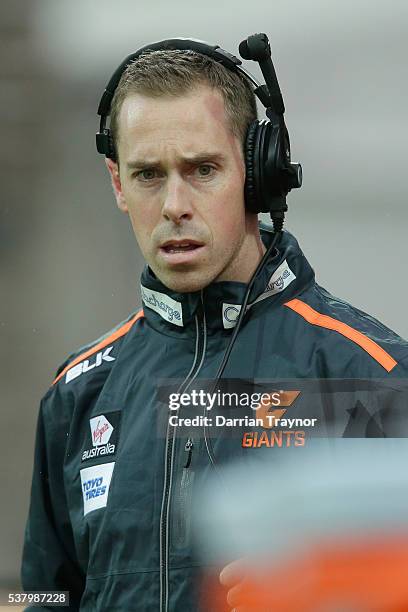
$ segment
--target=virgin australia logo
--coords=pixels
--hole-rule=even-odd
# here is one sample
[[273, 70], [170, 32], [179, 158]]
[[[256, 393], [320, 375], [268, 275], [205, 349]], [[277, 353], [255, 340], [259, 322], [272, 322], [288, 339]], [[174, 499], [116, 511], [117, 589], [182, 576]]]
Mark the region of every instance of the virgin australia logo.
[[108, 443], [110, 438], [113, 431], [113, 427], [103, 414], [101, 415], [90, 419], [90, 423], [92, 442], [93, 446], [97, 446], [102, 445]]
[[105, 415], [99, 415], [89, 420], [92, 445], [92, 448], [85, 448], [82, 453], [82, 461], [93, 459], [97, 457], [102, 457], [105, 455], [111, 455], [115, 453], [117, 444], [118, 427], [119, 423], [120, 414], [118, 411], [109, 413], [111, 421], [115, 424], [115, 428], [112, 424], [106, 417]]

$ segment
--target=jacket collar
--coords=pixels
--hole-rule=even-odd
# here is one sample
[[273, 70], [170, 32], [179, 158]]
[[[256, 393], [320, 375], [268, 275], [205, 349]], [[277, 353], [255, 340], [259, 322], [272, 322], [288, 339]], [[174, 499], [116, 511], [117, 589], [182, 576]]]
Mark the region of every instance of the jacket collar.
[[[234, 327], [243, 299], [247, 285], [241, 282], [229, 281], [214, 282], [198, 292], [180, 293], [170, 290], [159, 281], [147, 265], [141, 276], [141, 292], [145, 317], [151, 326], [163, 332], [177, 335], [195, 331], [195, 315], [204, 309], [208, 330], [218, 330], [228, 332]], [[314, 281], [314, 272], [304, 256], [294, 236], [284, 230], [277, 250], [272, 252], [266, 265], [256, 279], [250, 295], [248, 309], [255, 311], [262, 302], [270, 307], [277, 306], [295, 297]], [[261, 237], [267, 249], [272, 239], [272, 226], [260, 223]]]

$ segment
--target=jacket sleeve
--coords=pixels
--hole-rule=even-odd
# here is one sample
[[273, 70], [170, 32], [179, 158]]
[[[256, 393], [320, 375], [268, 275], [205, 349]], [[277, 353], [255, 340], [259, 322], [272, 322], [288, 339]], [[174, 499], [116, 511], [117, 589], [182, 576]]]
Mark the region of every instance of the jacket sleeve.
[[[66, 500], [63, 475], [63, 464], [69, 429], [69, 421], [66, 416], [57, 390], [53, 390], [42, 400], [38, 419], [35, 448], [34, 465], [29, 513], [26, 527], [21, 572], [22, 584], [24, 591], [70, 591], [70, 606], [62, 609], [72, 611], [79, 610], [81, 596], [85, 586], [85, 576], [77, 561], [72, 530]], [[30, 607], [26, 610], [54, 610], [55, 608]]]

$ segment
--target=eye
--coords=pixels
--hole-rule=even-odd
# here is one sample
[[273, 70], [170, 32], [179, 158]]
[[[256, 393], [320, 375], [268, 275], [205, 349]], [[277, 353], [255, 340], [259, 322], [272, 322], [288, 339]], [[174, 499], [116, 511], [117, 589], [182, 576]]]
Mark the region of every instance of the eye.
[[142, 170], [141, 170], [136, 173], [136, 178], [143, 181], [150, 181], [157, 177], [157, 171], [153, 168], [146, 168]]
[[200, 164], [197, 168], [198, 173], [200, 177], [207, 177], [211, 175], [215, 169], [214, 167], [208, 164]]

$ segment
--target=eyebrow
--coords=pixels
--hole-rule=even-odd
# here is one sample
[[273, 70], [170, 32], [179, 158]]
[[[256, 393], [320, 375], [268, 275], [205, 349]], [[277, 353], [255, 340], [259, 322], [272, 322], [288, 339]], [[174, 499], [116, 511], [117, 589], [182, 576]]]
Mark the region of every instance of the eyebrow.
[[[208, 161], [221, 162], [225, 161], [225, 157], [222, 153], [214, 152], [204, 152], [196, 155], [188, 156], [180, 158], [183, 163], [196, 165]], [[160, 161], [149, 161], [145, 159], [136, 159], [131, 161], [127, 162], [127, 168], [131, 169], [147, 167], [155, 167], [160, 166]]]

